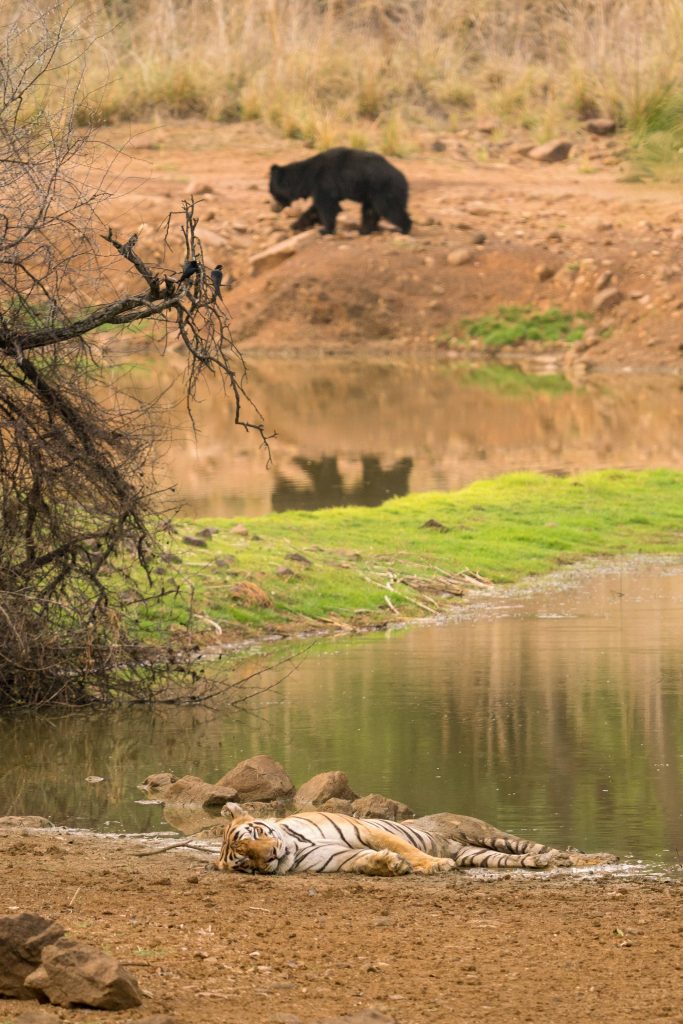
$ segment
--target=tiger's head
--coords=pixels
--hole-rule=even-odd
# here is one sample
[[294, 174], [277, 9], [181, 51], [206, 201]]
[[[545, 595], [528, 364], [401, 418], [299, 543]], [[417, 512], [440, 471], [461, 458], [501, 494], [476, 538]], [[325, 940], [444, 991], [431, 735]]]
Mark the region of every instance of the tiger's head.
[[288, 841], [275, 822], [252, 818], [248, 815], [241, 815], [233, 819], [225, 828], [219, 859], [216, 865], [219, 870], [233, 870], [248, 873], [277, 873], [288, 852]]

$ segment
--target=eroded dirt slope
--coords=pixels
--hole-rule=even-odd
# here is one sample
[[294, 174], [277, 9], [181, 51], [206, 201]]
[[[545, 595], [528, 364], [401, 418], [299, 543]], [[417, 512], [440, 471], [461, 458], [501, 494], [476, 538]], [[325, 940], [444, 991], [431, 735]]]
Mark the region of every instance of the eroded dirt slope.
[[[573, 350], [568, 362], [585, 368], [679, 370], [681, 362], [683, 299], [683, 216], [677, 187], [629, 182], [618, 139], [578, 138], [568, 162], [541, 164], [519, 154], [516, 147], [487, 143], [487, 135], [474, 131], [440, 138], [441, 152], [424, 148], [411, 159], [395, 160], [410, 179], [414, 233], [404, 238], [390, 228], [367, 238], [357, 235], [358, 204], [347, 203], [335, 238], [312, 237], [292, 258], [253, 277], [252, 257], [290, 235], [291, 212], [272, 213], [267, 190], [268, 166], [311, 155], [309, 150], [252, 124], [224, 126], [182, 122], [159, 128], [136, 128], [129, 151], [133, 161], [120, 167], [123, 195], [107, 211], [122, 235], [144, 222], [140, 251], [168, 266], [173, 262], [157, 242], [154, 231], [166, 213], [191, 193], [199, 197], [207, 264], [223, 262], [235, 285], [227, 295], [236, 337], [246, 351], [395, 351], [415, 346], [431, 350], [453, 348], [463, 317], [478, 316], [508, 303], [589, 312], [593, 318], [584, 341]], [[619, 293], [600, 308], [606, 289]], [[121, 130], [111, 136], [122, 142]]]

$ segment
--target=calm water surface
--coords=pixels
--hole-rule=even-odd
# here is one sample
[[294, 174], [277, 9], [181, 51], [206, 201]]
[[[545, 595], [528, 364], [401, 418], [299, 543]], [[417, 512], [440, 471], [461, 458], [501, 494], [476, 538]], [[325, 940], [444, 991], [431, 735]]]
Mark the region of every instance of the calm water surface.
[[163, 478], [175, 483], [186, 514], [206, 516], [255, 515], [292, 508], [311, 509], [339, 505], [377, 505], [389, 498], [409, 493], [460, 488], [476, 480], [518, 470], [568, 472], [601, 468], [683, 467], [683, 405], [680, 379], [675, 377], [591, 376], [573, 386], [561, 377], [528, 377], [515, 368], [494, 365], [467, 367], [453, 363], [400, 358], [390, 359], [250, 359], [248, 388], [262, 410], [269, 429], [276, 430], [270, 467], [254, 436], [234, 429], [232, 409], [221, 388], [208, 382], [195, 411], [198, 434], [191, 434], [178, 381], [163, 363], [135, 378], [137, 391], [165, 392], [165, 402], [177, 401], [169, 416], [175, 437], [163, 454]]
[[[0, 813], [46, 813], [57, 823], [120, 831], [153, 830], [163, 822], [163, 808], [137, 805], [136, 784], [154, 770], [199, 775], [213, 782], [241, 758], [265, 751], [283, 762], [297, 784], [323, 769], [344, 768], [358, 793], [380, 792], [406, 801], [419, 813], [449, 809], [479, 816], [512, 830], [556, 844], [613, 850], [624, 856], [671, 864], [683, 858], [683, 562], [589, 575], [572, 572], [551, 588], [497, 595], [472, 619], [317, 646], [285, 682], [253, 703], [248, 714], [202, 708], [146, 710], [0, 719]], [[102, 775], [107, 780], [95, 786], [84, 782], [87, 775]]]

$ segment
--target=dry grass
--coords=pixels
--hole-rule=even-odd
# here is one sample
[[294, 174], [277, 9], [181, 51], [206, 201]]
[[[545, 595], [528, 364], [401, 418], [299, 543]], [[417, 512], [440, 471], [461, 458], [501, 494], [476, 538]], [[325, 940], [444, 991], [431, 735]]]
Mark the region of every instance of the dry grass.
[[128, 0], [76, 0], [79, 10], [88, 10], [100, 36], [90, 55], [87, 83], [105, 120], [197, 115], [217, 120], [262, 119], [283, 133], [319, 148], [342, 142], [401, 154], [413, 148], [415, 127], [456, 128], [474, 120], [494, 120], [502, 133], [521, 126], [540, 140], [575, 125], [584, 117], [596, 114], [612, 115], [632, 133], [643, 154], [666, 159], [677, 154], [683, 102], [683, 0], [463, 0], [147, 0], [143, 4]]

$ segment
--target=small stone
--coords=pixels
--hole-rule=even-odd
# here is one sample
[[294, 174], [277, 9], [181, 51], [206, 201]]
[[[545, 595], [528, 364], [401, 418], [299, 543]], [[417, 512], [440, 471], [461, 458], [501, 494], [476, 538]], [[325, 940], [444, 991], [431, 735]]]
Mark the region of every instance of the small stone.
[[426, 529], [437, 530], [442, 533], [449, 532], [449, 528], [439, 521], [435, 519], [430, 518], [421, 525], [420, 529]]
[[189, 193], [196, 196], [207, 195], [214, 193], [214, 187], [205, 182], [193, 181], [188, 188]]
[[466, 265], [474, 261], [474, 255], [471, 249], [463, 247], [450, 251], [446, 257], [446, 261], [449, 265], [456, 266]]
[[592, 305], [595, 312], [605, 312], [615, 307], [623, 301], [624, 297], [623, 293], [618, 288], [607, 288], [598, 292], [594, 297]]
[[286, 559], [299, 563], [303, 565], [310, 566], [314, 563], [306, 556], [298, 552], [294, 552], [286, 555]]
[[616, 131], [616, 122], [610, 118], [590, 118], [584, 125], [587, 131], [593, 134], [601, 136], [613, 135]]
[[190, 536], [182, 536], [182, 543], [191, 546], [201, 548], [205, 548], [208, 546], [206, 540], [200, 537]]
[[262, 587], [251, 581], [240, 581], [230, 588], [229, 596], [238, 603], [246, 607], [272, 607], [273, 603], [271, 598]]
[[445, 143], [441, 139], [437, 139], [432, 142], [431, 148], [435, 152], [442, 152], [446, 151], [447, 147]]
[[555, 269], [548, 264], [544, 263], [538, 265], [535, 269], [535, 273], [538, 280], [542, 282], [552, 279], [556, 273]]
[[532, 159], [537, 161], [549, 163], [563, 161], [568, 157], [572, 147], [572, 143], [568, 140], [564, 139], [555, 139], [541, 145], [533, 147], [527, 155]]
[[247, 528], [242, 524], [237, 524], [236, 526], [230, 529], [229, 533], [233, 535], [240, 536], [248, 536], [249, 532]]
[[607, 288], [612, 281], [613, 275], [611, 271], [604, 271], [599, 277], [596, 282], [596, 292], [600, 292]]
[[137, 787], [142, 790], [153, 791], [167, 787], [176, 782], [177, 778], [174, 774], [167, 772], [163, 772], [150, 775]]
[[22, 1012], [16, 1017], [12, 1019], [12, 1024], [61, 1024], [60, 1018], [54, 1012], [36, 1007], [31, 1007]]

